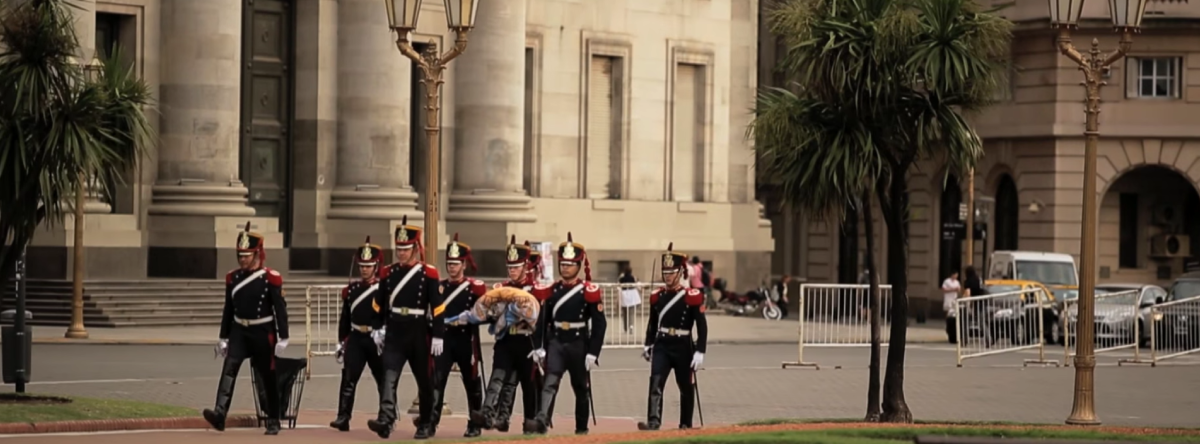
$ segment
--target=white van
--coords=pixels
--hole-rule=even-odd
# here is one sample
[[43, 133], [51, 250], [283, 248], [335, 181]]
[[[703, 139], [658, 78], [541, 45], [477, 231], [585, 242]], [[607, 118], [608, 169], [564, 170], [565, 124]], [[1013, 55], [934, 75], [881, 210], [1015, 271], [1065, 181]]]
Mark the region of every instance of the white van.
[[1048, 287], [1054, 294], [1056, 300], [1060, 301], [1077, 297], [1079, 280], [1076, 263], [1073, 256], [1068, 254], [1041, 252], [1015, 251], [996, 251], [991, 254], [988, 279], [1026, 280], [1038, 282]]

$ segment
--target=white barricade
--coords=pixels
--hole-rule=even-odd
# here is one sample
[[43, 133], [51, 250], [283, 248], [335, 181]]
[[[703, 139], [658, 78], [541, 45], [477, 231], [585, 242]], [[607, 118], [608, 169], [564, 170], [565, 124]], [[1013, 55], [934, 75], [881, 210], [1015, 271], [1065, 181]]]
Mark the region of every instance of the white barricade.
[[[811, 367], [819, 369], [819, 364], [804, 361], [804, 347], [848, 347], [869, 346], [871, 342], [871, 330], [869, 312], [869, 285], [835, 284], [802, 284], [799, 291], [798, 304], [799, 323], [798, 334], [798, 357], [796, 361], [782, 363], [782, 368], [797, 367]], [[880, 285], [881, 310], [881, 343], [885, 347], [890, 336], [891, 285]]]
[[1150, 319], [1151, 366], [1156, 365], [1162, 361], [1194, 353], [1200, 352], [1200, 295], [1155, 305], [1151, 308]]
[[[1119, 292], [1095, 294], [1094, 307], [1094, 353], [1098, 354], [1128, 349], [1132, 349], [1135, 356], [1133, 360], [1124, 362], [1137, 362], [1141, 340], [1145, 326], [1140, 323], [1140, 290], [1129, 290]], [[1061, 317], [1064, 336], [1064, 363], [1069, 366], [1072, 359], [1076, 354], [1079, 298], [1065, 300]]]
[[1025, 359], [1023, 364], [1027, 366], [1032, 363], [1060, 365], [1057, 360], [1045, 360], [1044, 332], [1045, 328], [1044, 310], [1050, 308], [1050, 302], [1044, 299], [1043, 293], [1037, 289], [1025, 290], [956, 299], [956, 319], [957, 339], [956, 344], [957, 366], [962, 368], [963, 360], [1027, 350], [1038, 350], [1039, 359]]
[[[649, 314], [649, 295], [656, 285], [648, 283], [618, 284], [605, 283], [600, 285], [603, 297], [604, 312], [607, 323], [607, 331], [605, 337], [605, 346], [611, 348], [640, 348], [644, 342]], [[317, 356], [333, 356], [338, 342], [338, 334], [337, 329], [341, 307], [340, 292], [344, 286], [338, 285], [307, 286], [305, 294], [306, 354], [309, 360]], [[627, 289], [636, 292], [638, 304], [626, 307], [622, 302], [622, 289]], [[626, 303], [635, 301], [627, 297]]]

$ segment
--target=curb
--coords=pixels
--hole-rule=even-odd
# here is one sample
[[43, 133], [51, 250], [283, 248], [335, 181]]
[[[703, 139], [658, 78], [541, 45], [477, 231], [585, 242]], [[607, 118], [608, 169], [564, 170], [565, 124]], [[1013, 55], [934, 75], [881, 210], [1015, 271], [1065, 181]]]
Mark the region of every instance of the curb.
[[[0, 424], [0, 434], [26, 434], [117, 431], [144, 430], [211, 429], [206, 419], [193, 417], [184, 417], [180, 418], [146, 418], [124, 419], [86, 420], [38, 422], [28, 423], [12, 423]], [[258, 426], [257, 418], [249, 416], [234, 416], [227, 419], [225, 428], [254, 428]]]
[[[158, 345], [179, 346], [214, 345], [214, 341], [154, 339], [96, 339], [34, 338], [32, 344], [58, 344], [87, 345]], [[716, 339], [709, 339], [708, 345], [796, 345], [796, 340], [766, 339], [730, 339], [726, 340]], [[934, 344], [947, 343], [946, 339], [922, 338], [918, 339], [909, 339], [906, 344]], [[483, 341], [483, 345], [495, 344], [491, 341]]]

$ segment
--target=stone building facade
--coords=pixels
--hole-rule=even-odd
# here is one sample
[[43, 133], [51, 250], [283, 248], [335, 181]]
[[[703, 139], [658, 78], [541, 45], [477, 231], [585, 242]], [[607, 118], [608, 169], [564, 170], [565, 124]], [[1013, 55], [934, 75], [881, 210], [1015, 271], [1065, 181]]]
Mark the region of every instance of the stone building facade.
[[[443, 239], [456, 232], [474, 247], [485, 275], [502, 275], [502, 249], [510, 235], [536, 242], [561, 242], [569, 231], [589, 249], [596, 280], [615, 279], [618, 266], [629, 264], [640, 278], [667, 243], [712, 262], [715, 273], [750, 286], [767, 275], [772, 242], [769, 225], [755, 200], [753, 148], [744, 138], [756, 89], [757, 0], [616, 2], [565, 0], [482, 0], [467, 52], [449, 64], [441, 97]], [[93, 198], [84, 222], [87, 279], [216, 278], [234, 266], [233, 235], [248, 221], [267, 238], [269, 265], [287, 272], [307, 271], [345, 276], [351, 250], [369, 235], [375, 243], [390, 244], [391, 228], [403, 218], [421, 223], [426, 176], [425, 97], [418, 70], [398, 52], [380, 0], [75, 0], [80, 40], [103, 53], [115, 45], [153, 89], [159, 103], [152, 117], [159, 136], [152, 153], [111, 195]], [[34, 277], [55, 279], [71, 276], [71, 223], [41, 230], [29, 252]], [[443, 50], [454, 41], [445, 24], [442, 2], [426, 0], [413, 41], [419, 51], [432, 44]]]
[[[1200, 3], [1150, 1], [1142, 32], [1136, 35], [1129, 57], [1113, 66], [1102, 94], [1098, 171], [1099, 213], [1098, 282], [1168, 284], [1187, 270], [1195, 269], [1200, 255], [1200, 91], [1200, 38], [1193, 29], [1200, 21]], [[1016, 25], [1012, 53], [1014, 64], [1011, 86], [997, 105], [972, 118], [985, 141], [985, 155], [975, 172], [975, 189], [980, 219], [988, 225], [986, 240], [976, 241], [975, 258], [967, 260], [982, 267], [985, 254], [999, 249], [1069, 253], [1078, 256], [1080, 250], [1084, 158], [1082, 77], [1073, 62], [1058, 53], [1055, 34], [1049, 27], [1045, 2], [1020, 2], [1004, 12]], [[911, 200], [909, 294], [926, 313], [940, 316], [940, 304], [924, 303], [940, 296], [940, 281], [964, 263], [964, 241], [943, 240], [942, 223], [959, 221], [959, 203], [965, 203], [966, 178], [948, 174], [942, 162], [930, 158], [910, 173]], [[798, 276], [809, 282], [856, 282], [863, 256], [862, 226], [841, 226], [768, 205], [775, 240], [774, 273]], [[1106, 2], [1088, 1], [1082, 25], [1072, 38], [1082, 52], [1090, 49], [1093, 37], [1104, 51], [1116, 49], [1118, 37], [1111, 29]], [[769, 72], [775, 49], [768, 35], [762, 34], [760, 73]], [[875, 228], [882, 238], [887, 235], [881, 224]], [[880, 262], [887, 250], [881, 240]], [[773, 79], [761, 76], [760, 83], [767, 84]]]

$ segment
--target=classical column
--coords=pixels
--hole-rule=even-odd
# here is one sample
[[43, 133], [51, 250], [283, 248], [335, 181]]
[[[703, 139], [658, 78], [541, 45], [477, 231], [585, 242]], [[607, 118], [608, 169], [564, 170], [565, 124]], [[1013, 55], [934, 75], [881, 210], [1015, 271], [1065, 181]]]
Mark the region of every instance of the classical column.
[[243, 7], [241, 0], [163, 0], [161, 4], [162, 55], [160, 97], [161, 120], [157, 183], [153, 188], [153, 200], [148, 212], [152, 215], [191, 216], [253, 216], [256, 212], [246, 205], [248, 191], [239, 179], [240, 113], [241, 100]]
[[416, 210], [417, 195], [410, 185], [410, 112], [411, 62], [397, 51], [394, 43], [395, 37], [389, 29], [383, 3], [377, 0], [342, 0], [338, 7], [338, 120], [337, 185], [332, 194], [329, 217], [336, 219], [365, 219], [394, 220], [408, 213], [410, 220], [420, 212]]
[[[97, 47], [96, 32], [96, 0], [75, 0], [70, 3], [75, 7], [68, 8], [73, 17], [73, 24], [79, 46], [78, 56], [80, 63], [91, 63], [92, 59], [101, 57]], [[111, 212], [111, 205], [103, 199], [101, 184], [93, 177], [86, 185], [84, 212], [90, 214], [106, 214]]]
[[532, 222], [537, 219], [531, 210], [531, 201], [523, 188], [524, 160], [526, 1], [488, 1], [480, 2], [476, 25], [470, 35], [470, 43], [466, 52], [453, 62], [456, 136], [454, 186], [446, 219], [453, 222]]

